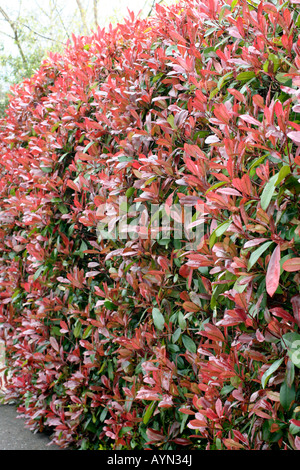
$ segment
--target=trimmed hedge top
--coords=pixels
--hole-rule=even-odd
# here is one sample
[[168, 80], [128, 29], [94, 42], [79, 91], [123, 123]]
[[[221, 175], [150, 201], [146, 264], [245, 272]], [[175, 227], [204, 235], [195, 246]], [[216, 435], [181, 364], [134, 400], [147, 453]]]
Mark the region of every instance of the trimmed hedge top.
[[[116, 28], [100, 29], [90, 37], [74, 37], [63, 55], [51, 54], [34, 76], [13, 88], [5, 119], [0, 121], [0, 334], [5, 341], [10, 372], [7, 399], [18, 399], [19, 411], [32, 430], [52, 429], [55, 444], [84, 449], [231, 449], [300, 449], [300, 417], [299, 396], [300, 336], [299, 253], [300, 123], [299, 119], [300, 51], [298, 2], [188, 0], [168, 8], [157, 5], [155, 16], [142, 21], [132, 15]], [[166, 237], [157, 215], [168, 215], [174, 225], [182, 221], [178, 207], [190, 208], [189, 228], [202, 235], [192, 247], [184, 233], [178, 238], [173, 225]], [[122, 222], [125, 213], [131, 225], [131, 236], [104, 237], [104, 230]], [[150, 210], [159, 207], [154, 217]]]

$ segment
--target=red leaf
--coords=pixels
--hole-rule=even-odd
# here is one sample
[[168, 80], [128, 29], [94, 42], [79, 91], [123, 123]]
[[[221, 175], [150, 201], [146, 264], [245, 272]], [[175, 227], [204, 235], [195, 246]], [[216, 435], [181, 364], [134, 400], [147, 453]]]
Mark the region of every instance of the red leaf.
[[235, 437], [246, 445], [250, 445], [249, 444], [247, 437], [243, 435], [240, 431], [236, 430], [232, 430], [233, 433]]
[[215, 405], [216, 411], [218, 415], [219, 418], [221, 418], [223, 414], [223, 409], [221, 400], [218, 398]]
[[188, 424], [188, 427], [192, 429], [196, 429], [200, 428], [208, 426], [207, 425], [207, 423], [203, 420], [204, 421], [196, 419], [195, 420], [191, 420]]
[[192, 410], [185, 408], [181, 408], [178, 410], [184, 414], [190, 415], [194, 415], [195, 414]]
[[300, 257], [296, 257], [298, 258], [294, 258], [286, 260], [283, 264], [282, 267], [285, 271], [292, 272], [299, 271], [300, 269]]
[[300, 295], [296, 295], [291, 298], [291, 301], [293, 308], [294, 317], [298, 326], [300, 327]]
[[266, 277], [266, 289], [268, 294], [272, 297], [278, 288], [280, 275], [280, 247], [281, 246], [277, 245], [270, 259], [268, 266]]
[[[269, 310], [274, 315], [279, 317], [289, 322], [295, 323], [295, 321], [293, 317], [281, 307], [275, 307]], [[293, 300], [292, 301], [293, 303]]]
[[235, 98], [244, 103], [245, 103], [246, 100], [245, 99], [244, 95], [237, 90], [230, 88], [228, 88], [227, 91], [232, 94]]
[[238, 116], [246, 122], [254, 125], [260, 126], [261, 124], [260, 122], [251, 116], [249, 115], [244, 114], [242, 115]]
[[61, 330], [62, 328], [61, 332], [68, 332], [69, 330], [67, 323], [65, 321], [61, 320], [60, 322]]
[[244, 244], [244, 248], [247, 248], [255, 246], [260, 244], [268, 240], [267, 238], [255, 238], [257, 239], [253, 239], [249, 241]]
[[191, 443], [191, 441], [187, 439], [183, 438], [176, 438], [172, 441], [175, 443], [181, 445], [190, 445]]
[[151, 439], [152, 442], [161, 442], [166, 440], [166, 438], [163, 434], [156, 430], [150, 428], [148, 429], [147, 429], [146, 433], [149, 439]]
[[230, 116], [226, 107], [223, 103], [221, 103], [215, 107], [214, 111], [213, 111], [215, 115], [220, 121], [226, 123], [224, 124], [229, 124], [230, 120]]
[[264, 102], [263, 97], [257, 94], [252, 97], [254, 103], [259, 107], [263, 109], [264, 107]]
[[67, 182], [67, 186], [68, 186], [76, 191], [80, 191], [80, 187], [73, 181], [70, 178]]
[[53, 348], [55, 351], [59, 351], [59, 346], [57, 341], [54, 337], [50, 337], [50, 343]]
[[256, 330], [256, 339], [260, 342], [266, 341], [265, 340], [265, 339], [262, 333], [258, 330]]
[[298, 131], [292, 131], [287, 134], [288, 137], [293, 140], [296, 144], [300, 144], [300, 132]]
[[227, 439], [223, 439], [223, 442], [225, 446], [229, 449], [235, 448], [238, 449], [244, 449], [244, 446], [240, 443], [230, 438], [225, 438]]
[[225, 341], [225, 339], [221, 331], [214, 325], [208, 323], [204, 325], [204, 327], [205, 331], [201, 331], [200, 334], [209, 338], [215, 341]]
[[295, 425], [296, 426], [300, 427], [300, 420], [292, 419], [291, 418], [290, 423], [291, 423]]

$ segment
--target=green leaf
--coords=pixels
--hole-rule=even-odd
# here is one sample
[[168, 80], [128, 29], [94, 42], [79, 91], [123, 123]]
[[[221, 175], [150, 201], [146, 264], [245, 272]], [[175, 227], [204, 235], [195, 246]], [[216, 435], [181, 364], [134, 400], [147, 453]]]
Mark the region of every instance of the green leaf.
[[94, 143], [92, 140], [91, 142], [89, 142], [86, 146], [83, 151], [83, 153], [86, 153], [88, 150]]
[[171, 45], [166, 48], [165, 53], [167, 56], [172, 55], [173, 55], [174, 51], [176, 54], [178, 51], [177, 45]]
[[209, 246], [211, 249], [214, 245], [217, 237], [216, 238], [216, 234], [214, 230], [210, 236], [209, 241]]
[[218, 188], [222, 186], [227, 184], [228, 183], [224, 181], [220, 181], [222, 182], [219, 182], [211, 186], [205, 193], [205, 196], [208, 192], [213, 191]]
[[206, 37], [210, 35], [214, 32], [218, 30], [218, 27], [213, 27], [208, 29], [207, 29], [204, 35], [204, 37]]
[[281, 358], [274, 362], [266, 371], [263, 375], [261, 379], [261, 382], [263, 389], [265, 388], [269, 380], [273, 374], [280, 366], [284, 359], [285, 358]]
[[100, 422], [104, 422], [105, 419], [108, 412], [108, 408], [103, 408], [102, 412], [101, 413], [99, 418]]
[[197, 349], [196, 345], [192, 339], [188, 336], [187, 335], [183, 335], [182, 338], [183, 344], [186, 349], [190, 352], [192, 353], [196, 353]]
[[66, 214], [68, 213], [68, 209], [64, 204], [60, 204], [57, 206], [59, 210], [62, 214]]
[[167, 122], [170, 124], [171, 128], [175, 130], [176, 128], [175, 124], [174, 126], [174, 122], [175, 116], [172, 114], [167, 117]]
[[230, 221], [226, 221], [220, 224], [212, 233], [210, 237], [209, 244], [210, 247], [211, 249], [214, 244], [217, 236], [218, 237], [219, 237], [226, 232], [226, 231], [232, 223], [231, 220]]
[[291, 405], [295, 400], [296, 396], [295, 388], [294, 383], [290, 388], [287, 384], [286, 379], [282, 384], [280, 390], [280, 402], [282, 406], [286, 411], [290, 409]]
[[258, 158], [255, 160], [254, 160], [249, 169], [249, 175], [254, 177], [255, 171], [256, 166], [260, 165], [267, 157], [267, 155], [263, 155], [263, 156]]
[[46, 173], [50, 173], [54, 170], [52, 168], [48, 167], [41, 167], [42, 171]]
[[286, 76], [286, 73], [281, 73], [281, 72], [276, 74], [275, 79], [279, 82], [283, 84], [287, 84], [287, 82], [291, 81], [291, 78], [288, 76]]
[[231, 11], [233, 11], [238, 2], [238, 0], [233, 0], [231, 4]]
[[212, 90], [209, 97], [210, 100], [219, 92], [218, 87], [216, 87], [213, 89]]
[[221, 89], [223, 86], [225, 82], [231, 78], [232, 78], [233, 74], [233, 72], [232, 71], [227, 73], [219, 79], [217, 85], [218, 90], [222, 90]]
[[225, 396], [232, 392], [235, 388], [233, 385], [227, 385], [223, 386], [223, 387], [220, 392], [222, 396]]
[[208, 131], [198, 131], [194, 133], [194, 140], [193, 138], [194, 142], [197, 138], [204, 138], [210, 134], [210, 132]]
[[299, 334], [295, 332], [290, 332], [292, 333], [287, 333], [282, 337], [281, 342], [284, 348], [286, 348], [288, 352], [288, 356], [289, 356], [293, 364], [299, 368], [300, 368], [300, 336]]
[[175, 343], [176, 343], [179, 338], [181, 335], [182, 331], [180, 327], [178, 328], [177, 328], [175, 332], [172, 335], [172, 342]]
[[162, 331], [164, 328], [165, 321], [164, 317], [158, 308], [153, 308], [152, 311], [152, 315], [154, 324], [156, 328]]
[[183, 330], [185, 330], [186, 326], [187, 326], [186, 321], [182, 312], [179, 312], [178, 315], [178, 321], [179, 327]]
[[246, 81], [251, 79], [255, 77], [255, 72], [253, 71], [245, 71], [240, 73], [239, 73], [236, 78], [237, 80], [244, 81], [244, 80]]
[[180, 434], [182, 434], [186, 426], [186, 423], [189, 417], [189, 415], [185, 414], [184, 413], [181, 421], [180, 430]]
[[283, 165], [279, 172], [276, 175], [272, 176], [266, 185], [261, 195], [261, 206], [264, 211], [268, 208], [276, 187], [290, 172], [290, 168], [289, 165]]
[[82, 339], [86, 339], [90, 334], [93, 327], [91, 326], [93, 325], [89, 325], [86, 329], [83, 334]]
[[52, 133], [58, 128], [61, 123], [60, 121], [59, 121], [55, 123], [51, 129], [51, 133]]
[[84, 241], [82, 241], [80, 246], [78, 250], [74, 253], [80, 256], [82, 259], [85, 254], [84, 251], [88, 249], [88, 247]]
[[43, 265], [39, 267], [35, 273], [33, 277], [34, 281], [35, 280], [42, 274], [46, 267], [46, 266]]
[[268, 242], [267, 242], [262, 245], [253, 252], [250, 257], [248, 263], [247, 271], [249, 271], [252, 267], [257, 261], [264, 252], [265, 250], [274, 242], [270, 241]]
[[300, 427], [294, 424], [295, 423], [290, 423], [289, 430], [289, 431], [292, 435], [296, 434], [300, 432]]
[[61, 337], [62, 335], [61, 330], [60, 332], [60, 327], [56, 326], [53, 326], [50, 330], [50, 335], [54, 337]]
[[156, 401], [152, 401], [152, 402], [147, 408], [145, 413], [143, 417], [143, 423], [146, 425], [149, 421], [156, 407], [157, 403]]
[[125, 194], [126, 197], [131, 197], [133, 194], [135, 190], [135, 188], [133, 187], [129, 187], [131, 188], [128, 188]]
[[268, 182], [265, 186], [263, 191], [261, 195], [261, 206], [264, 211], [267, 209], [274, 193], [276, 185], [277, 180], [279, 176], [279, 174], [275, 174], [277, 175], [272, 176]]
[[230, 221], [226, 221], [219, 225], [215, 230], [216, 236], [219, 237], [226, 232], [226, 231], [232, 223], [231, 220]]
[[73, 333], [76, 339], [77, 338], [79, 337], [81, 332], [81, 328], [82, 326], [80, 321], [78, 320], [77, 319]]
[[68, 151], [67, 153], [65, 153], [62, 155], [60, 157], [58, 161], [58, 162], [62, 162], [65, 158], [65, 157], [69, 155]]
[[[296, 342], [300, 344], [300, 334], [299, 334], [296, 332], [291, 332], [283, 335], [281, 340], [282, 346], [286, 349], [292, 349]], [[294, 348], [295, 350], [295, 345]]]
[[112, 302], [108, 300], [107, 299], [104, 303], [104, 306], [109, 310], [117, 310], [118, 308], [119, 307]]
[[278, 177], [276, 181], [276, 187], [289, 173], [290, 175], [290, 166], [288, 165], [283, 165], [280, 170], [278, 174]]
[[120, 162], [128, 162], [133, 160], [133, 157], [130, 157], [123, 155], [119, 157], [118, 160]]

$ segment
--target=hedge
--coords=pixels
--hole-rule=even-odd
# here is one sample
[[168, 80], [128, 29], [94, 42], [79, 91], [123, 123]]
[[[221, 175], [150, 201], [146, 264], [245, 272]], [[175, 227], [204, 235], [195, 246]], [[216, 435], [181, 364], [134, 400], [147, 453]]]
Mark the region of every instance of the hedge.
[[[276, 450], [300, 449], [299, 367], [300, 363], [300, 254], [299, 190], [300, 186], [300, 46], [298, 1], [187, 0], [169, 7], [156, 6], [155, 15], [143, 20], [130, 13], [122, 23], [83, 37], [73, 37], [62, 55], [51, 53], [32, 77], [13, 87], [5, 117], [0, 122], [0, 337], [5, 341], [8, 370], [6, 401], [16, 400], [18, 411], [32, 431], [50, 431], [52, 442], [66, 448], [89, 450], [105, 449]], [[166, 234], [162, 218], [172, 221]]]

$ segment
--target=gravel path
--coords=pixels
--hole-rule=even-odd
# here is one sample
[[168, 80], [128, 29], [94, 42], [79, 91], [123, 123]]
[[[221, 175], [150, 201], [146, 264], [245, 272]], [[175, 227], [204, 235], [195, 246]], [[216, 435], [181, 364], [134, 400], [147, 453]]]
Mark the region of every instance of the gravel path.
[[[1, 404], [0, 400], [0, 450], [62, 450], [57, 446], [53, 444], [49, 445], [50, 441], [47, 435], [43, 433], [37, 433], [35, 434], [25, 427], [25, 423], [23, 419], [17, 416], [19, 416], [14, 405]], [[3, 345], [0, 341], [0, 369], [3, 367], [5, 354]], [[0, 372], [0, 379], [3, 374], [3, 372]], [[0, 387], [0, 398], [1, 400], [1, 386]], [[2, 394], [6, 391], [2, 389]], [[0, 384], [1, 385], [1, 379]]]
[[49, 445], [50, 441], [47, 435], [42, 433], [33, 433], [28, 429], [24, 427], [24, 420], [21, 418], [17, 418], [17, 413], [14, 405], [0, 405], [0, 451], [3, 450], [61, 450], [60, 448], [54, 445]]

